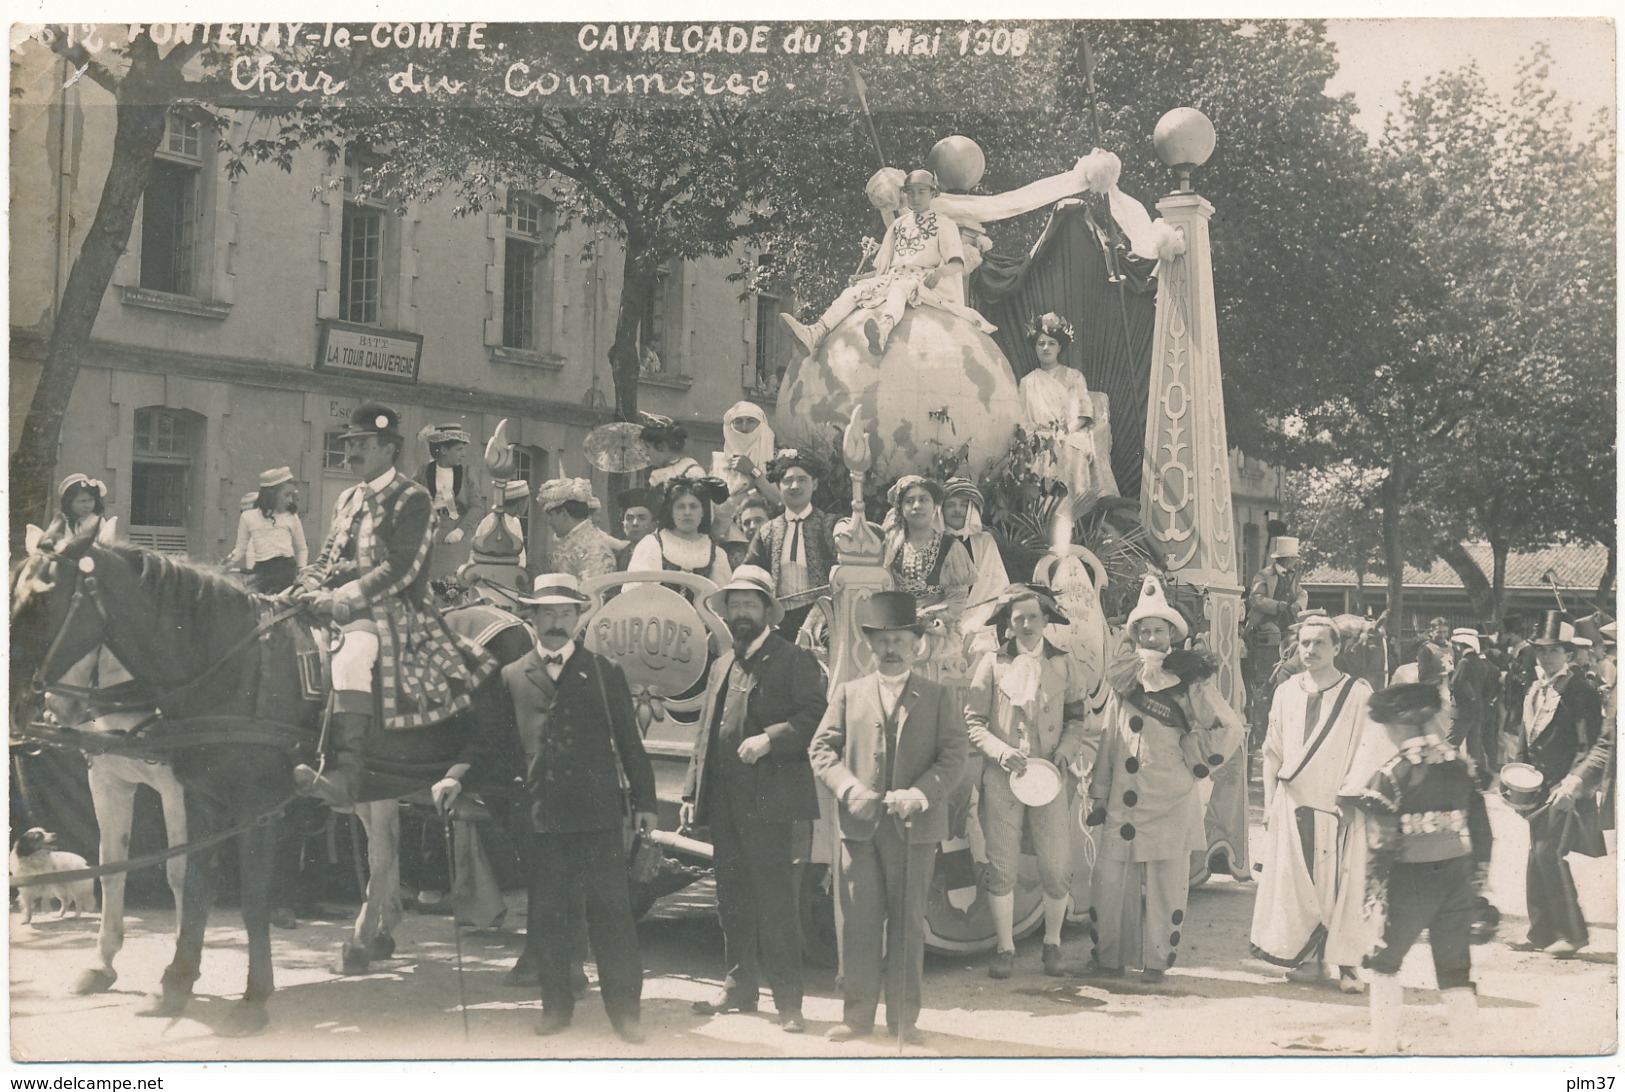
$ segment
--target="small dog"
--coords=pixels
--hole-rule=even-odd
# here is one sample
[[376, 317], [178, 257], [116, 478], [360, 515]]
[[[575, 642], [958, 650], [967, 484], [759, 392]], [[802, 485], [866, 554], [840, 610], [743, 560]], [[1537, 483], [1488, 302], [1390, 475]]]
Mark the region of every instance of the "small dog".
[[[10, 874], [15, 878], [54, 872], [77, 870], [89, 867], [85, 859], [79, 855], [55, 849], [55, 834], [38, 827], [25, 831], [12, 848], [9, 859]], [[58, 918], [66, 917], [71, 907], [76, 917], [81, 910], [98, 911], [93, 879], [83, 879], [65, 883], [29, 885], [18, 889], [23, 924], [30, 924], [36, 904], [43, 908], [45, 898], [55, 897], [59, 904]]]

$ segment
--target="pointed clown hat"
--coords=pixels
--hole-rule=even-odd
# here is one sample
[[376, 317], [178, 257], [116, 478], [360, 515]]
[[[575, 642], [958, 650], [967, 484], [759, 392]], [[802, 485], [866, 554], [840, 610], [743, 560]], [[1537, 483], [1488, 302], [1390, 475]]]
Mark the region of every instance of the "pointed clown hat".
[[1130, 631], [1138, 621], [1149, 618], [1161, 618], [1172, 626], [1179, 640], [1187, 639], [1189, 632], [1188, 624], [1182, 614], [1170, 604], [1160, 581], [1153, 575], [1147, 574], [1144, 580], [1139, 600], [1129, 615], [1126, 624]]

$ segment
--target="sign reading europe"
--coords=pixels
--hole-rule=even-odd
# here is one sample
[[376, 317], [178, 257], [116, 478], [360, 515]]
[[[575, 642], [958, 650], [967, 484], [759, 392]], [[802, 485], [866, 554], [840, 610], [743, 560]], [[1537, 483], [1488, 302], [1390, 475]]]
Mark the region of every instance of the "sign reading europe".
[[413, 384], [418, 382], [423, 335], [379, 331], [373, 328], [326, 320], [322, 325], [322, 333], [316, 365], [317, 370], [363, 375], [370, 378]]
[[636, 595], [619, 595], [594, 613], [584, 636], [588, 648], [620, 665], [632, 687], [663, 698], [681, 694], [700, 680], [708, 664], [708, 628], [695, 606], [677, 592], [658, 584], [639, 584]]

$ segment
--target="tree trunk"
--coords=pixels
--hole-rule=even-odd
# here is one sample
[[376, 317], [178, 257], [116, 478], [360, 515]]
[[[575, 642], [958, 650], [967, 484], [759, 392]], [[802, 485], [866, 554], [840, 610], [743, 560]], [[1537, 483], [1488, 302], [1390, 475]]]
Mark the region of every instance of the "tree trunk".
[[1478, 564], [1460, 541], [1444, 541], [1438, 547], [1441, 558], [1446, 561], [1462, 580], [1478, 619], [1487, 619], [1494, 616], [1495, 602], [1494, 590]]
[[638, 392], [640, 369], [639, 349], [641, 320], [654, 287], [658, 262], [636, 232], [629, 230], [623, 265], [623, 281], [616, 322], [615, 336], [609, 352], [615, 394], [616, 416], [619, 420], [634, 421], [638, 420]]
[[1387, 578], [1387, 605], [1389, 613], [1388, 628], [1394, 663], [1402, 662], [1405, 618], [1404, 609], [1404, 544], [1401, 523], [1401, 515], [1407, 492], [1408, 472], [1403, 460], [1396, 458], [1391, 462], [1388, 475], [1380, 488], [1383, 508], [1383, 555]]
[[1617, 572], [1617, 556], [1618, 548], [1616, 539], [1610, 536], [1607, 542], [1607, 558], [1604, 570], [1598, 584], [1595, 597], [1599, 608], [1607, 610], [1611, 615], [1615, 613], [1612, 608], [1613, 590]]
[[132, 83], [128, 76], [121, 86], [112, 156], [93, 221], [69, 274], [53, 325], [41, 374], [10, 461], [10, 548], [13, 561], [21, 554], [27, 522], [45, 524], [52, 498], [51, 484], [62, 423], [104, 297], [116, 265], [125, 250], [155, 154], [163, 135], [166, 104], [153, 104], [151, 94], [125, 93]]
[[1493, 562], [1492, 585], [1494, 612], [1489, 618], [1499, 625], [1505, 608], [1505, 589], [1509, 548], [1506, 543], [1492, 539], [1491, 541]]

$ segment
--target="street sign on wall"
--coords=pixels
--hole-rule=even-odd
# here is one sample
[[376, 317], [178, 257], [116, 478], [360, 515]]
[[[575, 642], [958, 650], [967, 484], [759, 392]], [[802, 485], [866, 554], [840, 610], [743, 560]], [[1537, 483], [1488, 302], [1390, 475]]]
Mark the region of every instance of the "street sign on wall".
[[321, 323], [321, 337], [316, 366], [317, 370], [350, 374], [400, 383], [415, 384], [418, 380], [423, 336], [418, 334], [381, 331], [371, 327], [328, 320]]

